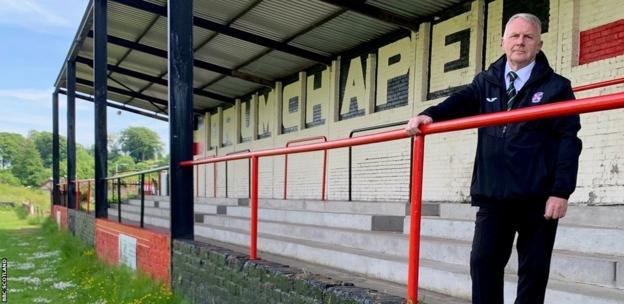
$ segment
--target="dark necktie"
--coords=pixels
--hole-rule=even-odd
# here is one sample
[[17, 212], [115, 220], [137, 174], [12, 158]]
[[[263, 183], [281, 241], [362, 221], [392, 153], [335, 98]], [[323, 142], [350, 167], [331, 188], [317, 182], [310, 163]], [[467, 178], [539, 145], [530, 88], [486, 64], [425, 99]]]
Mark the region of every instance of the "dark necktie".
[[514, 85], [514, 81], [518, 78], [518, 76], [514, 71], [510, 71], [507, 75], [510, 81], [509, 87], [507, 89], [507, 98], [508, 96], [507, 103], [507, 111], [511, 110], [513, 103], [517, 93]]

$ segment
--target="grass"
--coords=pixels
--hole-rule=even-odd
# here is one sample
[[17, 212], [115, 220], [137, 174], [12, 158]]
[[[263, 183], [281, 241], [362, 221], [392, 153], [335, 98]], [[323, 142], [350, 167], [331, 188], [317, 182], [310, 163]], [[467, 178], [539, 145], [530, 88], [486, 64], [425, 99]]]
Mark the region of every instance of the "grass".
[[20, 206], [23, 203], [32, 203], [36, 208], [39, 211], [43, 214], [50, 211], [50, 193], [42, 190], [38, 189], [29, 188], [21, 186], [14, 186], [0, 183], [0, 202], [13, 202]]
[[180, 299], [173, 295], [166, 286], [153, 281], [145, 275], [139, 274], [127, 268], [113, 267], [98, 260], [94, 249], [66, 232], [60, 231], [53, 221], [46, 219], [42, 225], [36, 225], [28, 222], [28, 219], [20, 219], [14, 209], [2, 208], [0, 212], [0, 257], [8, 259], [8, 303], [74, 303], [101, 304], [128, 303], [132, 304], [149, 303], [184, 303]]

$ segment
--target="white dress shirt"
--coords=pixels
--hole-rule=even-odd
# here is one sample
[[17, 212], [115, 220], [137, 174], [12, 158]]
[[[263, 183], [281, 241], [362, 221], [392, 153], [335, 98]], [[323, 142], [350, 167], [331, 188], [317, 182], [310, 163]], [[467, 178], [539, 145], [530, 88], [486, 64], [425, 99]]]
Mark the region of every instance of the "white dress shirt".
[[[535, 65], [535, 59], [533, 62], [515, 72], [518, 76], [513, 83], [517, 93], [523, 87], [530, 77], [532, 70]], [[504, 77], [505, 83], [505, 88], [509, 88], [510, 80], [507, 75], [512, 70], [510, 66], [508, 61], [505, 67]]]

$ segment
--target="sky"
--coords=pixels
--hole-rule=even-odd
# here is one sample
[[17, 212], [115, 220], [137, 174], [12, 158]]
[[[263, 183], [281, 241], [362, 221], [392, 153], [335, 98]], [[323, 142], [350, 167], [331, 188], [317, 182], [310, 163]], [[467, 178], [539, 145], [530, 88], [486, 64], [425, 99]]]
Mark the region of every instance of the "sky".
[[[0, 0], [0, 89], [0, 132], [18, 133], [25, 136], [32, 130], [52, 132], [52, 95], [54, 83], [61, 69], [88, 3], [88, 0]], [[122, 130], [130, 126], [140, 126], [149, 128], [158, 133], [166, 151], [168, 151], [168, 123], [135, 114], [110, 108], [107, 113], [109, 135], [118, 134]], [[93, 103], [76, 98], [76, 142], [87, 148], [94, 144], [94, 118]], [[67, 109], [65, 96], [61, 94], [59, 98], [59, 133], [64, 136], [67, 134], [66, 113]]]

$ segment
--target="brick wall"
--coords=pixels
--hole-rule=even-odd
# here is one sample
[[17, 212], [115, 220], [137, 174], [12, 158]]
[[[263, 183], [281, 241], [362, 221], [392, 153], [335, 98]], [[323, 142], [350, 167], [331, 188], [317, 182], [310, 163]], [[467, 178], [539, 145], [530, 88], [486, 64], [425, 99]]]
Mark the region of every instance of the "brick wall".
[[193, 303], [328, 303], [340, 304], [345, 303], [405, 303], [404, 299], [368, 289], [356, 287], [352, 284], [317, 275], [284, 265], [264, 260], [252, 261], [248, 260], [244, 254], [203, 243], [174, 240], [173, 245], [172, 270], [172, 287], [175, 292]]
[[60, 228], [65, 230], [69, 229], [68, 220], [68, 209], [65, 207], [58, 205], [54, 205], [53, 208], [52, 217]]
[[93, 214], [88, 214], [85, 212], [73, 210], [68, 210], [68, 223], [69, 229], [74, 235], [78, 237], [86, 244], [90, 246], [95, 246], [95, 219]]
[[168, 234], [148, 230], [112, 222], [107, 220], [97, 219], [95, 230], [95, 246], [98, 257], [111, 264], [115, 265], [119, 265], [119, 237], [121, 234], [136, 238], [137, 242], [136, 251], [136, 265], [138, 270], [150, 274], [154, 279], [161, 280], [166, 284], [170, 284], [170, 238]]
[[584, 64], [618, 56], [624, 54], [624, 18], [615, 22], [609, 23], [595, 28], [589, 29], [580, 33], [580, 51], [579, 64]]
[[[502, 55], [500, 44], [505, 16], [525, 8], [511, 5], [502, 0], [488, 1], [481, 0], [462, 4], [448, 10], [436, 22], [423, 24], [409, 36], [388, 43], [378, 49], [338, 60], [324, 70], [320, 79], [314, 79], [315, 71], [293, 75], [294, 83], [277, 83], [274, 90], [257, 92], [244, 101], [253, 103], [249, 108], [255, 127], [248, 142], [237, 140], [228, 146], [218, 146], [224, 135], [236, 131], [223, 128], [223, 109], [210, 117], [210, 131], [203, 131], [198, 141], [213, 143], [203, 155], [220, 155], [245, 149], [258, 150], [284, 146], [288, 140], [324, 135], [331, 139], [346, 138], [352, 129], [406, 120], [430, 106], [440, 102], [453, 91], [467, 84], [480, 71]], [[624, 54], [614, 51], [623, 49], [622, 26], [624, 11], [612, 9], [621, 6], [620, 0], [606, 0], [597, 5], [591, 1], [553, 0], [526, 8], [548, 18], [542, 37], [545, 52], [555, 70], [571, 80], [574, 87], [624, 76]], [[593, 204], [597, 205], [624, 204], [624, 193], [619, 188], [624, 182], [624, 158], [620, 156], [624, 146], [624, 109], [583, 115], [580, 136], [584, 143], [577, 188], [570, 200], [572, 204]], [[464, 201], [468, 199], [476, 141], [476, 131], [468, 131], [428, 136], [425, 156], [424, 199], [432, 201]], [[408, 200], [409, 145], [406, 141], [358, 147], [354, 149], [353, 170], [354, 198], [361, 200]], [[291, 198], [320, 198], [322, 153], [309, 153], [291, 157], [289, 164], [288, 193]], [[327, 194], [329, 199], [347, 199], [347, 149], [330, 151], [327, 172]], [[261, 158], [259, 197], [283, 197], [283, 157]], [[230, 165], [228, 173], [228, 197], [244, 197], [248, 195], [248, 176], [246, 162]], [[592, 57], [584, 54], [593, 54], [591, 37], [597, 37], [596, 32], [617, 42], [617, 46], [604, 42], [599, 46], [615, 49], [610, 53]], [[198, 181], [201, 195], [212, 196], [212, 167], [207, 165]], [[624, 84], [578, 93], [577, 97], [595, 96], [624, 90]], [[223, 165], [218, 165], [217, 196], [225, 196], [225, 174]], [[314, 115], [313, 105], [322, 104], [318, 124], [307, 124]], [[289, 97], [298, 96], [297, 113], [289, 113]], [[351, 113], [349, 108], [352, 98], [363, 113]], [[298, 127], [296, 132], [281, 134], [284, 127]], [[243, 135], [249, 139], [250, 129]], [[406, 105], [403, 101], [406, 93], [408, 97]], [[304, 108], [308, 112], [299, 116]], [[230, 136], [237, 139], [243, 136]]]

